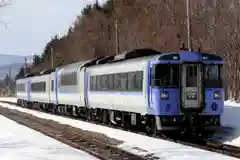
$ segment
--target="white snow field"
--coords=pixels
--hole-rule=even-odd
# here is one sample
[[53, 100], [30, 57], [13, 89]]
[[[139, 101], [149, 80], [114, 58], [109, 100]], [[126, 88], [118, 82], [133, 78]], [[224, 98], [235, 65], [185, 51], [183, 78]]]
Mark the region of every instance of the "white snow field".
[[75, 149], [56, 140], [46, 136], [36, 131], [19, 124], [13, 121], [2, 116], [0, 116], [1, 125], [0, 132], [0, 160], [34, 160], [38, 159], [45, 160], [64, 160], [68, 159], [75, 160], [96, 160], [98, 159], [82, 151]]
[[[0, 106], [9, 108], [10, 109], [14, 109], [23, 112], [28, 113], [41, 118], [53, 120], [63, 124], [67, 124], [81, 129], [86, 130], [102, 133], [112, 138], [118, 139], [124, 142], [123, 144], [119, 145], [119, 148], [126, 150], [135, 154], [142, 155], [148, 155], [150, 154], [161, 159], [174, 160], [203, 160], [201, 159], [208, 160], [216, 159], [221, 160], [235, 160], [238, 158], [235, 158], [216, 153], [203, 150], [171, 142], [165, 140], [157, 139], [130, 132], [114, 129], [107, 127], [102, 126], [93, 124], [78, 120], [75, 120], [63, 117], [48, 114], [39, 112], [35, 110], [31, 110], [4, 103], [0, 103]], [[0, 98], [0, 100], [10, 101], [12, 102], [16, 102], [16, 98], [7, 98], [3, 97], [5, 98]], [[47, 145], [49, 144], [48, 141]]]

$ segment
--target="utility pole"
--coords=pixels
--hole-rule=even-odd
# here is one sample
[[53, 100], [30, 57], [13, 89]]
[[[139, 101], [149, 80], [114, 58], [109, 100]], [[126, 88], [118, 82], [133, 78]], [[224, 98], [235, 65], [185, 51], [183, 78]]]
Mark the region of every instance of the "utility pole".
[[191, 34], [190, 36], [191, 32], [190, 34], [191, 29], [190, 26], [191, 28], [190, 23], [190, 0], [186, 0], [186, 5], [187, 19], [187, 31], [188, 37], [187, 35], [188, 39], [188, 48], [190, 52], [191, 50], [191, 38], [190, 40], [191, 36], [190, 38]]
[[118, 26], [118, 20], [115, 20], [115, 33], [116, 41], [115, 39], [116, 47], [116, 52], [118, 55], [120, 51], [118, 50], [120, 50], [119, 45], [119, 39]]
[[11, 67], [9, 67], [9, 77], [11, 81]]
[[51, 49], [51, 58], [52, 70], [54, 67], [54, 63], [53, 65], [54, 61], [54, 54], [52, 46]]
[[27, 74], [27, 58], [25, 56], [24, 63], [24, 74]]

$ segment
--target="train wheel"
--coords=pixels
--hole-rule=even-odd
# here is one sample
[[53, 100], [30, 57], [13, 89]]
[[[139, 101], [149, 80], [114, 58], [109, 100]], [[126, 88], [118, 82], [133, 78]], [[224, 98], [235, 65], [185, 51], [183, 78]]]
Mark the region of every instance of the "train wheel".
[[150, 118], [152, 119], [152, 124], [151, 122], [152, 126], [151, 128], [152, 132], [152, 136], [156, 136], [157, 134], [157, 127], [155, 117], [152, 117], [154, 118]]
[[108, 123], [108, 117], [107, 119], [108, 115], [108, 114], [106, 110], [103, 110], [103, 114], [101, 115], [103, 115], [102, 120], [103, 118], [103, 123], [106, 124]]
[[148, 134], [152, 136], [156, 136], [157, 132], [157, 127], [155, 117], [151, 117], [147, 118], [147, 119], [145, 128], [147, 133]]
[[92, 109], [88, 109], [87, 116], [87, 121], [92, 121]]

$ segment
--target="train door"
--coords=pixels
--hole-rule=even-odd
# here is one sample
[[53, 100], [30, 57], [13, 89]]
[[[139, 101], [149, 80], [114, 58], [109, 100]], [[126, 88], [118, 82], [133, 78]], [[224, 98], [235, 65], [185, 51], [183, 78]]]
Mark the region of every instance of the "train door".
[[79, 78], [79, 85], [80, 89], [79, 87], [80, 94], [79, 97], [80, 95], [80, 106], [88, 106], [87, 99], [87, 94], [88, 88], [87, 83], [88, 85], [87, 73], [86, 68], [81, 68], [78, 70]]
[[30, 96], [31, 88], [31, 83], [29, 79], [27, 82], [27, 101], [31, 101], [31, 94]]
[[50, 87], [49, 88], [49, 92], [50, 102], [53, 103], [54, 103], [54, 78], [51, 73], [50, 78], [50, 79], [49, 83], [50, 81], [49, 85]]
[[201, 106], [203, 99], [203, 88], [202, 69], [202, 64], [198, 63], [183, 63], [181, 66], [181, 107], [182, 111], [197, 111], [201, 110]]

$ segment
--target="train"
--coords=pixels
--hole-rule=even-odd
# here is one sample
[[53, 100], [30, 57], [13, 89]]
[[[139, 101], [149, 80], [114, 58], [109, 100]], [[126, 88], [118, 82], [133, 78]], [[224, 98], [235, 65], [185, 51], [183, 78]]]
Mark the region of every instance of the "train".
[[39, 109], [57, 114], [65, 114], [82, 118], [88, 121], [98, 121], [105, 124], [121, 126], [127, 128], [143, 129], [148, 133], [155, 135], [160, 132], [172, 132], [192, 130], [208, 131], [215, 131], [221, 127], [220, 117], [223, 113], [224, 109], [224, 93], [222, 73], [222, 69], [224, 61], [221, 57], [214, 53], [195, 51], [180, 50], [175, 52], [162, 52], [152, 49], [144, 48], [130, 50], [117, 55], [100, 57], [86, 61], [80, 61], [57, 68], [41, 71], [43, 72], [27, 74], [23, 77], [16, 80], [17, 90], [16, 94], [18, 106], [27, 107], [34, 107]]

